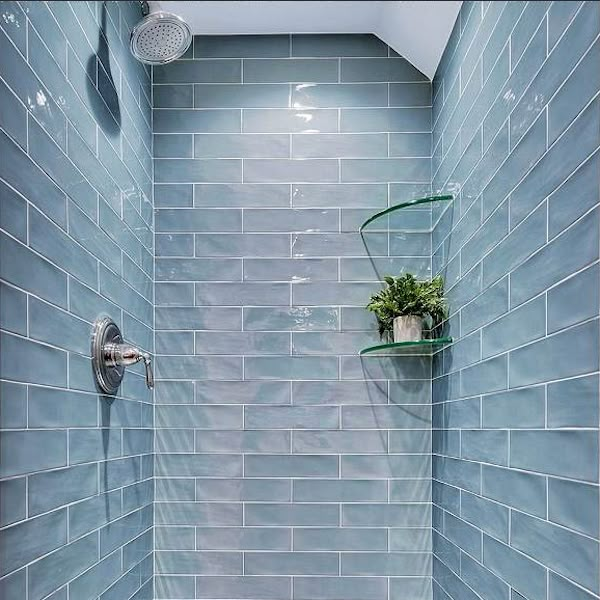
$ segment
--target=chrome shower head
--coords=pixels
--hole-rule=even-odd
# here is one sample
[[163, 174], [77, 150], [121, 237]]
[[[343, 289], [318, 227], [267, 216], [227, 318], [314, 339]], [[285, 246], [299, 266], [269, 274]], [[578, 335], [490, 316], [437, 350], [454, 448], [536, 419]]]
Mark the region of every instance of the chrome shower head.
[[182, 56], [188, 49], [192, 41], [192, 31], [186, 22], [178, 16], [171, 13], [160, 11], [148, 12], [147, 3], [142, 3], [143, 10], [146, 14], [131, 32], [130, 47], [133, 54], [137, 59], [146, 64], [157, 65], [168, 63]]

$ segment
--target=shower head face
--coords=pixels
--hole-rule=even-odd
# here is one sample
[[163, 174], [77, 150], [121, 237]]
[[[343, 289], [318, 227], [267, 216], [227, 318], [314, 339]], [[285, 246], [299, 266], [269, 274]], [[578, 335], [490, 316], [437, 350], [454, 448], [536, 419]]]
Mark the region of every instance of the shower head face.
[[134, 27], [131, 34], [130, 47], [133, 54], [137, 59], [146, 64], [157, 65], [168, 63], [182, 56], [190, 46], [192, 39], [192, 34], [190, 28], [184, 20], [174, 14], [160, 11], [148, 14]]

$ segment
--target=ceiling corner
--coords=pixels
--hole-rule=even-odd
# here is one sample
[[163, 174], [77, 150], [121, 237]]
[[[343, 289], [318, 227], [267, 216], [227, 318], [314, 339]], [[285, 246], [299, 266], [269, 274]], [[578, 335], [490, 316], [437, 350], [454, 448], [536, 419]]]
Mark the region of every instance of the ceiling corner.
[[433, 79], [460, 10], [463, 1], [441, 1], [419, 2], [394, 1], [381, 3], [378, 23], [374, 32], [381, 39], [410, 62], [430, 79]]

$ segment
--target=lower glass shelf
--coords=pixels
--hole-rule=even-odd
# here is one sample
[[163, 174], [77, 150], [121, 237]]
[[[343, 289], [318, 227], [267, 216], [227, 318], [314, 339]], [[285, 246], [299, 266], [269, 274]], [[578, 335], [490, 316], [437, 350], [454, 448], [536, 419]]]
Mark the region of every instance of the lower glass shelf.
[[385, 352], [392, 355], [428, 355], [432, 354], [443, 346], [453, 342], [452, 337], [441, 337], [443, 338], [424, 339], [419, 341], [405, 342], [385, 343], [368, 347], [360, 350], [359, 355], [378, 352]]

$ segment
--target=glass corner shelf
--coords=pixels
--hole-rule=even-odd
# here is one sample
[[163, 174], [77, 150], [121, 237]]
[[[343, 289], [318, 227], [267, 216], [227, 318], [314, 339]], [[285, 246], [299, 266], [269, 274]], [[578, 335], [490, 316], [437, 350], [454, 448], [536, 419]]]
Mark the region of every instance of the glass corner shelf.
[[449, 201], [453, 199], [452, 193], [447, 195], [439, 195], [420, 198], [415, 199], [395, 205], [373, 215], [366, 220], [359, 228], [359, 233], [362, 233], [366, 226], [380, 218], [398, 210], [426, 203], [430, 203], [440, 201]]
[[428, 355], [432, 354], [443, 346], [453, 342], [453, 337], [443, 337], [441, 338], [425, 339], [418, 341], [406, 342], [384, 343], [364, 348], [359, 353], [360, 356], [371, 353], [388, 351], [387, 353], [393, 355]]

